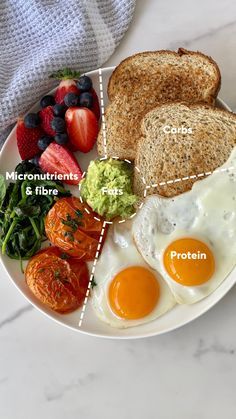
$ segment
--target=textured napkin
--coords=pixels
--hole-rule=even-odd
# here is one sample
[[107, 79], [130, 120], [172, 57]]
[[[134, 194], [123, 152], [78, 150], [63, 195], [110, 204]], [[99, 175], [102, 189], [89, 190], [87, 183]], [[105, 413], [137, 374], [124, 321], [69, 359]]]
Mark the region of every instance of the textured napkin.
[[0, 147], [1, 147], [10, 129], [5, 129], [15, 121], [18, 115], [23, 113], [46, 92], [54, 86], [55, 82], [47, 77], [56, 70], [67, 67], [85, 72], [99, 67], [111, 56], [127, 29], [132, 18], [136, 0], [0, 0], [0, 133]]

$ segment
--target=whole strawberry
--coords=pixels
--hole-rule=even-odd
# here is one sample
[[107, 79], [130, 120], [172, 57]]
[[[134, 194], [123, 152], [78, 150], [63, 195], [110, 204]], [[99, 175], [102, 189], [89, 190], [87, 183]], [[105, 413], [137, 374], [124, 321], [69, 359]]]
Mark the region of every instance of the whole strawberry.
[[59, 104], [64, 104], [64, 97], [69, 93], [74, 93], [78, 95], [79, 95], [80, 92], [76, 84], [76, 79], [78, 79], [80, 74], [78, 72], [71, 70], [67, 68], [67, 69], [57, 71], [57, 72], [52, 74], [50, 77], [53, 78], [60, 79], [61, 81], [56, 91], [55, 96], [55, 102]]
[[34, 156], [40, 152], [40, 151], [37, 144], [39, 139], [44, 133], [41, 127], [31, 128], [27, 128], [24, 123], [23, 119], [19, 119], [17, 123], [16, 133], [18, 150], [22, 160], [25, 160], [33, 158]]
[[54, 117], [53, 107], [52, 106], [48, 106], [44, 108], [39, 112], [39, 114], [41, 122], [41, 127], [44, 131], [44, 132], [50, 136], [55, 136], [56, 132], [53, 129], [51, 125], [51, 123]]

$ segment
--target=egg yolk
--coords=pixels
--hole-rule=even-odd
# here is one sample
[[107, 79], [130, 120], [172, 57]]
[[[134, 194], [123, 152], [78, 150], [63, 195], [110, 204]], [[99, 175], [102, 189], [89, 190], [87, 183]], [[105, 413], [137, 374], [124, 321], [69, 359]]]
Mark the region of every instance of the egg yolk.
[[166, 271], [173, 280], [185, 286], [195, 286], [200, 285], [208, 281], [212, 276], [215, 270], [215, 262], [213, 254], [207, 245], [203, 242], [193, 238], [181, 238], [171, 243], [164, 252], [163, 260]]
[[134, 266], [125, 269], [118, 273], [113, 279], [109, 288], [109, 301], [112, 311], [121, 318], [130, 320], [134, 319], [138, 319], [146, 316], [153, 311], [158, 301], [160, 294], [160, 290], [158, 282], [153, 273], [144, 267]]

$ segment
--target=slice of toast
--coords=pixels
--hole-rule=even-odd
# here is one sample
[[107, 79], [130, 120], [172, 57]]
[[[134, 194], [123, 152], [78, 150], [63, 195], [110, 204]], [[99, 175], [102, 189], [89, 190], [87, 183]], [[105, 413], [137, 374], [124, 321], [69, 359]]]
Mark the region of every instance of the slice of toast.
[[220, 86], [221, 78], [218, 66], [211, 58], [198, 52], [188, 51], [180, 48], [177, 53], [172, 51], [153, 51], [140, 53], [127, 58], [115, 69], [109, 81], [108, 94], [111, 102], [106, 111], [105, 117], [106, 123], [106, 150], [104, 146], [104, 139], [101, 130], [98, 139], [98, 151], [99, 155], [115, 156], [132, 160], [135, 159], [137, 142], [140, 137], [140, 121], [143, 115], [159, 104], [176, 100], [192, 103], [202, 102], [214, 105]]
[[[236, 143], [236, 114], [231, 112], [206, 105], [191, 105], [176, 102], [158, 106], [143, 117], [141, 124], [142, 136], [138, 144], [135, 164], [139, 169], [148, 186], [158, 183], [157, 187], [147, 189], [148, 194], [158, 193], [163, 196], [172, 197], [191, 189], [194, 182], [204, 177], [205, 173], [213, 171], [225, 163]], [[134, 192], [142, 197], [144, 193], [144, 184], [135, 170]], [[172, 129], [179, 129], [181, 133], [172, 133]], [[166, 181], [171, 182], [162, 186], [158, 184]], [[186, 180], [179, 180], [186, 177]], [[189, 179], [189, 175], [194, 177]]]

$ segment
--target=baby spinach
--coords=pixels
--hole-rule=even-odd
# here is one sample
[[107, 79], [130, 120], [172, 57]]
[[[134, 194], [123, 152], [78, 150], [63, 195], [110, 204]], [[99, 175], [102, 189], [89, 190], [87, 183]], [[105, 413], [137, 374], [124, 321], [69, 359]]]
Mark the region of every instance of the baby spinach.
[[[32, 256], [40, 249], [42, 242], [46, 239], [44, 221], [48, 212], [58, 198], [72, 195], [64, 188], [61, 182], [46, 180], [18, 180], [14, 183], [10, 183], [8, 187], [4, 189], [5, 184], [0, 177], [0, 246], [3, 254], [7, 254], [11, 259], [27, 260]], [[32, 174], [41, 173], [40, 170], [30, 163], [26, 162], [22, 162], [15, 169], [17, 173], [28, 173]], [[42, 186], [46, 189], [58, 189], [58, 196], [44, 195], [36, 195], [35, 191], [37, 186]], [[31, 187], [32, 195], [26, 195], [27, 187]]]

